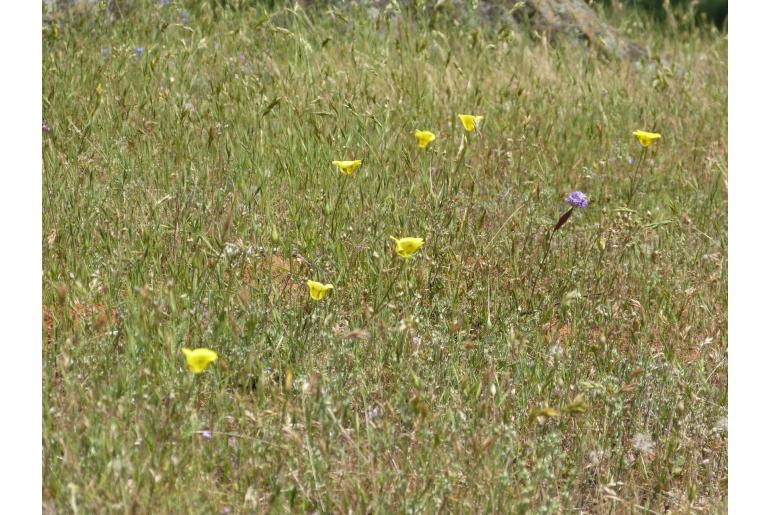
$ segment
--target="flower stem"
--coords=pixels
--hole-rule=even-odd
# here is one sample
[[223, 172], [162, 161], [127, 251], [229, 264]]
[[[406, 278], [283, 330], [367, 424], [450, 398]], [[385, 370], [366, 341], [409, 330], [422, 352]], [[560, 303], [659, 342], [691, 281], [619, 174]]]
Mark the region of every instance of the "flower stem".
[[338, 193], [332, 213], [331, 236], [333, 240], [336, 236], [338, 209], [341, 199], [343, 196], [347, 183], [349, 182], [346, 177], [341, 177], [341, 182], [338, 188]]
[[533, 282], [532, 283], [529, 296], [531, 302], [538, 282], [544, 268], [547, 259], [550, 253], [552, 240], [554, 235], [569, 219], [574, 211], [574, 207], [570, 207], [570, 209], [564, 213], [550, 231], [546, 245], [546, 249], [541, 260], [537, 273]]
[[434, 200], [437, 198], [434, 188], [432, 176], [432, 155], [430, 155], [428, 159], [429, 184], [431, 196]]
[[455, 164], [451, 174], [447, 175], [447, 179], [445, 183], [447, 191], [451, 191], [452, 187], [452, 179], [453, 177], [457, 178], [457, 173], [460, 167], [464, 162], [465, 155], [467, 147], [469, 140], [464, 132], [461, 137], [460, 148], [457, 155], [455, 159]]
[[633, 174], [631, 186], [629, 190], [628, 199], [629, 204], [636, 191], [641, 183], [641, 165], [645, 158], [647, 149], [646, 147], [643, 147], [640, 154], [634, 174]]
[[385, 304], [391, 291], [393, 286], [397, 279], [401, 276], [404, 269], [405, 259], [402, 259], [401, 265], [398, 273], [394, 275], [389, 283], [385, 292], [383, 296], [374, 309], [373, 308], [372, 316], [375, 316]]
[[541, 259], [536, 276], [531, 285], [529, 297], [531, 303], [534, 293], [535, 289], [540, 277], [544, 267], [547, 258], [550, 252], [552, 239], [556, 231], [553, 229], [549, 231], [549, 236], [546, 245], [546, 249]]

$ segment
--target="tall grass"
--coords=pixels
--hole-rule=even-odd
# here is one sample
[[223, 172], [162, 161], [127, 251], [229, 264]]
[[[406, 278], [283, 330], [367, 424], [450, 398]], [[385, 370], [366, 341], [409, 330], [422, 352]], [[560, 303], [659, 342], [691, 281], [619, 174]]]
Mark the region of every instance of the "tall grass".
[[[565, 40], [551, 47], [502, 25], [389, 10], [275, 8], [219, 9], [205, 3], [183, 15], [177, 2], [163, 8], [154, 1], [111, 22], [103, 16], [53, 19], [43, 34], [43, 112], [50, 131], [43, 140], [44, 509], [51, 512], [246, 513], [255, 511], [386, 512], [726, 512], [727, 305], [726, 36], [701, 28], [678, 34], [634, 14], [613, 21], [650, 47], [655, 59], [639, 65], [606, 60], [590, 49]], [[571, 190], [585, 191], [592, 201], [554, 236], [542, 276], [530, 290], [549, 235]], [[211, 347], [220, 357], [202, 375], [190, 375], [180, 351], [182, 347]], [[640, 152], [634, 129], [654, 130], [664, 135], [642, 162], [640, 187], [628, 198]], [[390, 235], [424, 237], [427, 244], [409, 261], [395, 256]], [[334, 291], [320, 303], [308, 298], [306, 279], [334, 284]], [[484, 114], [482, 129], [465, 137], [457, 113]], [[354, 176], [342, 176], [330, 162], [342, 159], [364, 160]], [[413, 134], [418, 127], [438, 134], [429, 149], [417, 149]]]

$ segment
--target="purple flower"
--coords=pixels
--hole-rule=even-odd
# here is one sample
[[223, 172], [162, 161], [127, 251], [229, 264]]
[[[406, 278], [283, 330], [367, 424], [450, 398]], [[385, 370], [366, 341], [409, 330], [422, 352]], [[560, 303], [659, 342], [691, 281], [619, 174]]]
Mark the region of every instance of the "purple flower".
[[221, 513], [224, 515], [231, 513], [231, 509], [228, 507], [224, 507]]
[[573, 207], [580, 208], [587, 208], [589, 204], [588, 197], [583, 193], [579, 191], [574, 191], [569, 194], [564, 200]]
[[50, 128], [44, 119], [42, 121], [42, 132], [49, 133], [50, 133], [51, 129]]
[[163, 7], [168, 6], [170, 4], [170, 0], [160, 0], [160, 6]]
[[179, 11], [180, 22], [181, 20], [182, 24], [186, 26], [189, 25], [190, 20], [190, 16], [188, 11], [184, 9], [183, 9]]
[[137, 47], [134, 49], [135, 55], [137, 58], [141, 57], [144, 51], [144, 48], [142, 47]]
[[212, 432], [208, 430], [205, 430], [201, 432], [201, 434], [202, 436], [207, 439], [211, 439], [212, 437]]

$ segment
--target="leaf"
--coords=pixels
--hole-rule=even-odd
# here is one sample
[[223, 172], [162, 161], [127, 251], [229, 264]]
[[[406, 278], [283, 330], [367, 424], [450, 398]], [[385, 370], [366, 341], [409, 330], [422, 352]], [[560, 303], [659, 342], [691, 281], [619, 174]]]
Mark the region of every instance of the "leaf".
[[571, 208], [561, 216], [558, 221], [554, 227], [553, 231], [555, 232], [556, 231], [560, 228], [568, 221], [571, 216], [573, 212], [574, 208]]
[[583, 394], [579, 394], [574, 398], [570, 402], [564, 409], [565, 413], [572, 415], [577, 414], [583, 413], [587, 410], [587, 406], [582, 395]]
[[559, 411], [547, 405], [535, 408], [530, 411], [528, 417], [530, 422], [536, 420], [541, 423], [546, 418], [553, 418], [559, 416]]
[[284, 386], [286, 390], [290, 390], [292, 386], [293, 380], [293, 372], [291, 368], [289, 368], [286, 373], [286, 375], [284, 381]]
[[281, 97], [275, 97], [277, 98], [273, 99], [263, 111], [261, 115], [262, 117], [266, 116], [269, 112], [281, 102]]
[[269, 21], [269, 16], [266, 14], [265, 14], [256, 22], [255, 27], [256, 28], [260, 26], [266, 22]]
[[579, 290], [575, 289], [565, 294], [562, 299], [562, 303], [568, 306], [583, 298]]
[[555, 408], [549, 407], [544, 407], [539, 410], [541, 416], [549, 417], [550, 418], [559, 416], [559, 412]]
[[369, 338], [369, 332], [365, 329], [353, 329], [347, 333], [344, 337], [345, 339], [366, 340]]

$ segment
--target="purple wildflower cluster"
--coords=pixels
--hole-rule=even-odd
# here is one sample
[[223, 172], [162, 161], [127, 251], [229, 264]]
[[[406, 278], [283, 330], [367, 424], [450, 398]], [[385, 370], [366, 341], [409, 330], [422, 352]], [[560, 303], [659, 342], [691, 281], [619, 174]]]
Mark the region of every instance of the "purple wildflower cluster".
[[588, 197], [583, 193], [579, 191], [574, 191], [569, 194], [564, 200], [573, 207], [579, 208], [583, 209], [588, 207], [589, 203]]

